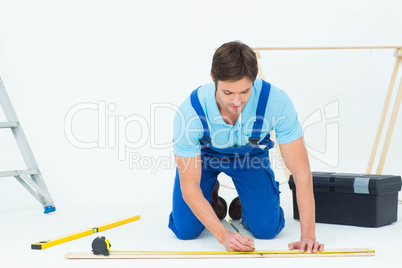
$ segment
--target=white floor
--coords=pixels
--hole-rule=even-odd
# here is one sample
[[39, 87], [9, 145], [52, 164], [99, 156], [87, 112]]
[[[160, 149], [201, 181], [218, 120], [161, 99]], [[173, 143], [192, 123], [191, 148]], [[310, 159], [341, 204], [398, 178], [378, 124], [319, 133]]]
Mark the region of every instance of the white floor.
[[[162, 267], [212, 267], [224, 266], [231, 267], [286, 267], [294, 266], [307, 267], [324, 265], [328, 267], [383, 267], [402, 262], [402, 224], [400, 217], [402, 210], [402, 205], [398, 206], [399, 221], [388, 226], [377, 228], [363, 228], [348, 226], [321, 224], [316, 225], [318, 240], [325, 243], [326, 249], [347, 248], [372, 248], [376, 250], [376, 257], [299, 258], [257, 259], [177, 260], [68, 260], [64, 259], [64, 254], [68, 252], [90, 252], [92, 240], [97, 236], [95, 234], [43, 250], [30, 250], [30, 244], [52, 238], [131, 215], [140, 215], [142, 219], [98, 234], [108, 237], [112, 245], [112, 250], [197, 250], [220, 251], [224, 249], [206, 229], [198, 239], [187, 241], [179, 241], [167, 227], [167, 220], [171, 204], [170, 200], [165, 200], [170, 193], [150, 196], [135, 204], [114, 204], [108, 200], [105, 192], [105, 202], [101, 204], [90, 203], [84, 204], [77, 204], [73, 201], [68, 204], [58, 204], [56, 212], [48, 215], [43, 214], [40, 206], [34, 202], [16, 203], [12, 200], [8, 200], [0, 205], [0, 227], [2, 231], [0, 256], [0, 267], [49, 267], [139, 267], [143, 266]], [[297, 239], [299, 235], [299, 222], [292, 219], [292, 212], [291, 193], [287, 185], [282, 185], [282, 203], [286, 216], [286, 227], [278, 237], [272, 240], [255, 240], [257, 250], [279, 250], [286, 249], [288, 243]], [[235, 194], [233, 190], [222, 188], [220, 194], [230, 201]], [[245, 230], [235, 221], [240, 230], [247, 234]]]

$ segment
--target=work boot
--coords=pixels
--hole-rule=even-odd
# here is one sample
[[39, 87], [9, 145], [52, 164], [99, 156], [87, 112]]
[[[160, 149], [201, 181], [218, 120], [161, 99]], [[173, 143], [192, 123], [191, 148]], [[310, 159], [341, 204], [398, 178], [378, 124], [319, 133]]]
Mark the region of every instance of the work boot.
[[220, 220], [222, 220], [226, 217], [227, 213], [227, 204], [225, 200], [222, 197], [218, 196], [219, 187], [220, 187], [219, 181], [217, 181], [214, 189], [212, 195], [211, 205], [217, 216]]
[[232, 220], [239, 220], [242, 218], [242, 214], [240, 198], [239, 197], [235, 197], [237, 198], [233, 199], [229, 207], [229, 216], [230, 216]]

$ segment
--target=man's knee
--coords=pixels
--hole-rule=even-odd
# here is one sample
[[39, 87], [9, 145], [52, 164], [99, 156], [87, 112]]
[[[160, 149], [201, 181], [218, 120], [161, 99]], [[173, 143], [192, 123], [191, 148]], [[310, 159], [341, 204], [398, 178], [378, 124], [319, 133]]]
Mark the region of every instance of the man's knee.
[[272, 239], [276, 237], [284, 227], [284, 222], [280, 221], [262, 220], [257, 220], [259, 221], [255, 221], [248, 223], [247, 224], [247, 229], [249, 230], [252, 235], [259, 239]]
[[204, 226], [203, 225], [199, 226], [201, 224], [194, 223], [187, 221], [178, 219], [174, 220], [172, 216], [170, 216], [169, 225], [169, 227], [177, 237], [178, 238], [182, 240], [188, 240], [197, 238], [202, 232], [204, 230]]
[[201, 231], [197, 231], [191, 230], [187, 228], [188, 229], [180, 229], [175, 232], [175, 233], [177, 237], [178, 238], [182, 240], [188, 240], [197, 238], [200, 234], [201, 234], [202, 230]]

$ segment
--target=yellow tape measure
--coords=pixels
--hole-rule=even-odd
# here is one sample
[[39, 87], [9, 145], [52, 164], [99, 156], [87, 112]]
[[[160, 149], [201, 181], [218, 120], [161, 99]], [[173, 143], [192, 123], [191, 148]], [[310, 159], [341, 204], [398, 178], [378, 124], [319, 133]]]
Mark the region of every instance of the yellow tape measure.
[[[243, 252], [239, 252], [217, 251], [111, 251], [109, 250], [110, 253], [148, 253], [153, 254], [151, 253], [172, 254], [309, 254], [306, 252], [302, 253], [298, 251], [263, 251]], [[376, 251], [372, 250], [340, 250], [338, 251], [331, 251], [319, 252], [319, 251], [313, 254], [332, 254], [355, 253], [373, 253]]]

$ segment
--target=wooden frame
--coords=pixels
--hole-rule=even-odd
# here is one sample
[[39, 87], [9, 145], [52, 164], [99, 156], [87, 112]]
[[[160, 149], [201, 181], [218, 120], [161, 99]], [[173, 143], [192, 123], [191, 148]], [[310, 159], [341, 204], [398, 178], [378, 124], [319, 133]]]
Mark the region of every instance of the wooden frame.
[[[384, 127], [385, 120], [389, 107], [390, 100], [395, 86], [395, 83], [398, 72], [399, 66], [402, 62], [402, 46], [332, 46], [328, 47], [258, 47], [252, 48], [256, 53], [258, 59], [261, 59], [260, 51], [263, 50], [322, 50], [345, 49], [395, 49], [394, 55], [396, 59], [390, 83], [383, 108], [382, 114], [373, 146], [366, 173], [371, 173], [371, 172], [378, 147], [380, 138]], [[400, 105], [402, 98], [402, 79], [401, 79], [398, 90], [390, 120], [381, 155], [377, 169], [375, 174], [381, 174], [384, 166], [386, 157], [390, 144]], [[283, 164], [285, 176], [289, 180], [290, 173], [283, 162], [282, 159], [279, 146], [275, 143], [276, 149], [280, 157], [279, 161]], [[258, 74], [261, 79], [265, 79], [260, 65], [258, 62]], [[276, 137], [274, 136], [272, 132], [270, 137]]]

